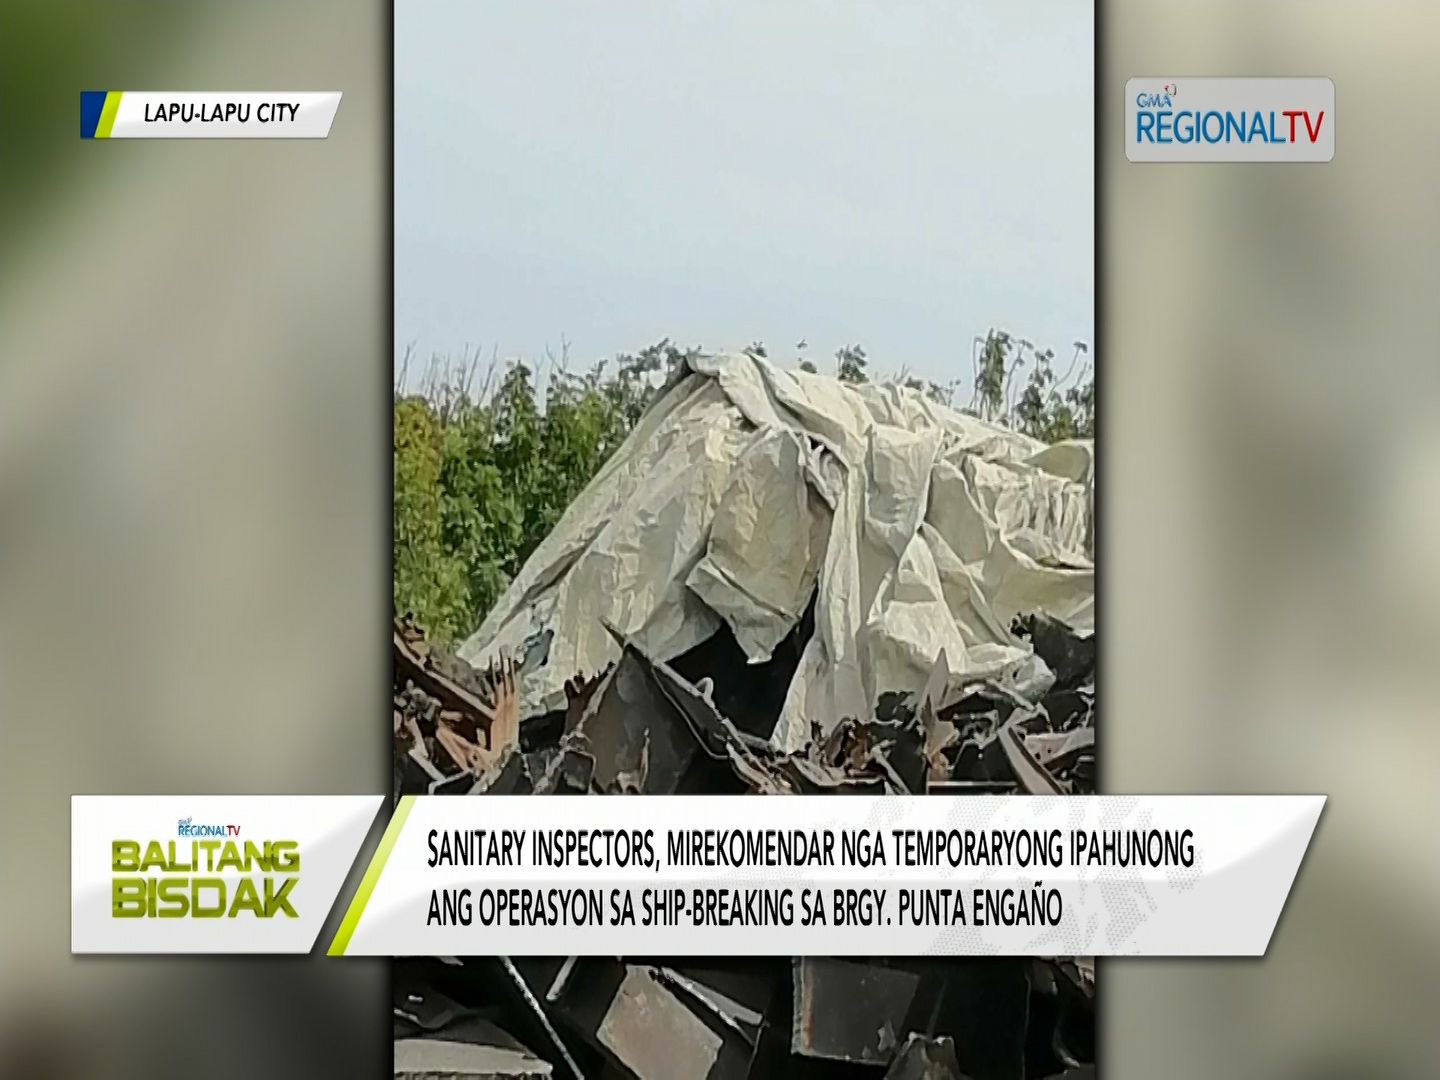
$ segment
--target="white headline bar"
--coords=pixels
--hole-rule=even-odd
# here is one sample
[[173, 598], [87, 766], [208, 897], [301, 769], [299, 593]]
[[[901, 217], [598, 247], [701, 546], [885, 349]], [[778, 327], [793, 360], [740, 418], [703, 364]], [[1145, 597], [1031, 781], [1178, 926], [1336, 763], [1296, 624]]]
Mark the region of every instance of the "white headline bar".
[[96, 132], [96, 138], [212, 138], [327, 139], [342, 97], [341, 92], [147, 92], [121, 91], [107, 132], [103, 113]]
[[371, 955], [1263, 955], [1324, 803], [1324, 796], [1186, 797], [771, 797], [671, 796], [660, 798], [407, 798], [402, 800], [380, 851], [331, 951]]

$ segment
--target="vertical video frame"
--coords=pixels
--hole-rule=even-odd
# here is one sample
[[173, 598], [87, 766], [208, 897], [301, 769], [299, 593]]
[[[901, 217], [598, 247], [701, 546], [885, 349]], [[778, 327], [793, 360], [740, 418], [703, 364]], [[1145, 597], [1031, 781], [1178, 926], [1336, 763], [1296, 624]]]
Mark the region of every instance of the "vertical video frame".
[[[470, 5], [400, 5], [395, 12], [394, 796], [757, 796], [1089, 794], [1095, 791], [1093, 212], [1093, 10], [1086, 4], [856, 5]], [[1011, 1078], [1095, 1076], [1095, 969], [1087, 957], [937, 958], [434, 957], [395, 961], [395, 1075], [722, 1080], [774, 1077]]]

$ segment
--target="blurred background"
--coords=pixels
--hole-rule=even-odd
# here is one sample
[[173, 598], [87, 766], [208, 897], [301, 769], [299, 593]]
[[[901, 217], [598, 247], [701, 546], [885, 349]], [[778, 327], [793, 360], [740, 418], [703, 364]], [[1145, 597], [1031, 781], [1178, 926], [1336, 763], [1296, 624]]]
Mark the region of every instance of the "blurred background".
[[[1440, 46], [1440, 6], [1423, 3], [1268, 2], [1100, 4], [1098, 369], [1102, 523], [1098, 544], [1105, 703], [1103, 781], [1109, 792], [1324, 792], [1330, 801], [1264, 962], [1109, 962], [1102, 965], [1104, 1078], [1256, 1077], [1274, 1079], [1440, 1076], [1440, 867], [1432, 824], [1440, 808], [1432, 652], [1440, 636], [1440, 371], [1434, 349], [1440, 327], [1440, 144], [1430, 133]], [[1336, 87], [1334, 162], [1315, 165], [1129, 165], [1120, 124], [1127, 77], [1331, 76]]]
[[[6, 3], [0, 4], [0, 858], [0, 1077], [387, 1076], [390, 1038], [388, 964], [326, 961], [70, 958], [67, 905], [70, 792], [384, 792], [389, 746], [379, 727], [389, 693], [390, 6], [376, 3]], [[76, 113], [80, 89], [343, 90], [327, 141], [80, 141]]]
[[[73, 791], [381, 791], [387, 746], [373, 727], [387, 694], [390, 305], [389, 5], [346, 0], [235, 5], [24, 2], [0, 2], [0, 859], [0, 1076], [380, 1076], [388, 1072], [389, 992], [385, 966], [353, 961], [71, 960], [67, 947], [68, 795]], [[1440, 805], [1429, 646], [1440, 638], [1440, 501], [1440, 303], [1440, 154], [1430, 130], [1440, 11], [1427, 2], [1101, 3], [1099, 8], [1099, 368], [1104, 520], [1100, 534], [1107, 789], [1119, 792], [1326, 792], [1331, 801], [1265, 961], [1104, 963], [1102, 1073], [1108, 1080], [1230, 1076], [1282, 1080], [1436, 1076], [1439, 1053], [1440, 868], [1430, 823]], [[1336, 83], [1337, 156], [1327, 165], [1129, 165], [1119, 127], [1128, 76], [1329, 75]], [[83, 142], [77, 138], [78, 89], [341, 89], [346, 94], [326, 142]]]

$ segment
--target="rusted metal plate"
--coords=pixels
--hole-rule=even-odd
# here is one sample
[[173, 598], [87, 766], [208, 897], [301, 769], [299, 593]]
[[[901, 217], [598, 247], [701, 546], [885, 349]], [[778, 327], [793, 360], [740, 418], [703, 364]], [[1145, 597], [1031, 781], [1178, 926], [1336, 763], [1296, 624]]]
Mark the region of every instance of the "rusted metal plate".
[[906, 1021], [920, 988], [921, 976], [906, 970], [846, 960], [804, 958], [794, 962], [794, 999], [791, 1051], [813, 1058], [882, 1065], [890, 1061], [906, 1030]]
[[645, 969], [630, 966], [596, 1033], [597, 1040], [640, 1080], [707, 1080], [718, 1060], [724, 1040]]
[[552, 980], [546, 999], [567, 1028], [602, 1052], [612, 1072], [631, 1080], [745, 1080], [749, 1077], [759, 1030], [756, 1013], [700, 980], [658, 967], [598, 958], [580, 958], [563, 966]]
[[494, 717], [490, 706], [468, 690], [439, 672], [433, 669], [427, 652], [421, 652], [397, 626], [393, 635], [393, 648], [395, 664], [395, 681], [400, 687], [410, 682], [427, 694], [440, 700], [445, 708], [460, 712], [467, 712], [483, 717], [488, 721]]
[[643, 771], [643, 794], [674, 793], [699, 752], [697, 742], [673, 703], [662, 690], [648, 662], [633, 649], [626, 649], [603, 685], [597, 689], [576, 731], [587, 739], [594, 762], [593, 784], [602, 791], [617, 790], [625, 779], [635, 780]]

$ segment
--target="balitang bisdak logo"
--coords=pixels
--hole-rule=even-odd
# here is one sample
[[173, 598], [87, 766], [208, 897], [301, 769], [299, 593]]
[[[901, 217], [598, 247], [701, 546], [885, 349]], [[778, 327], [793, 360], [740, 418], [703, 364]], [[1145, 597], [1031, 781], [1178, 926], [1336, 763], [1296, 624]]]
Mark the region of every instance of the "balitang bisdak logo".
[[1330, 79], [1207, 79], [1187, 79], [1183, 101], [1177, 80], [1131, 79], [1126, 86], [1126, 156], [1133, 161], [1263, 161], [1322, 162], [1334, 159], [1334, 85]]
[[297, 840], [267, 837], [258, 839], [242, 836], [242, 825], [225, 822], [196, 822], [192, 816], [177, 821], [176, 838], [118, 838], [111, 840], [111, 917], [117, 919], [299, 918], [290, 897], [300, 878], [300, 848]]
[[70, 800], [71, 951], [75, 954], [167, 954], [306, 953], [314, 947], [385, 797], [381, 795], [192, 795], [73, 795]]

